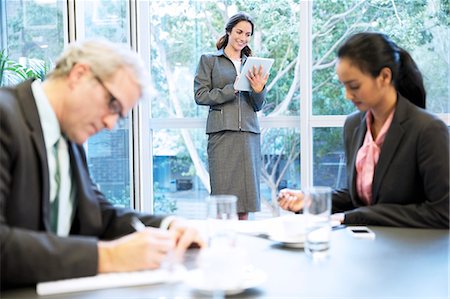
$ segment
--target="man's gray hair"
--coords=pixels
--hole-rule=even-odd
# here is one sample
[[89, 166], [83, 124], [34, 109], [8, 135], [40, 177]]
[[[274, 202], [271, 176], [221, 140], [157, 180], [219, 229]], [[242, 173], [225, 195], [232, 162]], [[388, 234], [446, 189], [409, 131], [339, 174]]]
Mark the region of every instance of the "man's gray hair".
[[106, 80], [110, 78], [120, 69], [125, 67], [131, 70], [141, 90], [141, 97], [145, 97], [151, 89], [149, 77], [149, 72], [146, 68], [140, 56], [127, 45], [114, 43], [103, 39], [87, 40], [71, 43], [59, 57], [56, 62], [55, 68], [47, 74], [48, 79], [65, 77], [69, 74], [74, 65], [78, 63], [86, 64], [90, 67], [93, 74], [102, 80]]

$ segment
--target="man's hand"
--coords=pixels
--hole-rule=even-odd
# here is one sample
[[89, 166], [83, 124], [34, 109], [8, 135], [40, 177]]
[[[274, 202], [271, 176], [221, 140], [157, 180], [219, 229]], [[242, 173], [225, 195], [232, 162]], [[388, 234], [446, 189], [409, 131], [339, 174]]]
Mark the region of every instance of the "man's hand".
[[169, 252], [175, 249], [177, 237], [175, 232], [158, 229], [150, 227], [147, 227], [141, 231], [136, 232], [112, 241], [98, 241], [98, 273], [117, 272], [132, 271], [148, 269], [155, 269], [159, 267]]
[[176, 218], [169, 224], [169, 230], [175, 234], [176, 242], [176, 248], [175, 252], [176, 256], [181, 257], [188, 248], [193, 247], [201, 247], [199, 248], [205, 247], [206, 243], [201, 237], [197, 229], [189, 225], [188, 221], [180, 218]]
[[304, 203], [304, 193], [299, 190], [283, 189], [279, 192], [278, 199], [278, 203], [281, 208], [288, 211], [294, 212], [298, 212], [303, 209]]

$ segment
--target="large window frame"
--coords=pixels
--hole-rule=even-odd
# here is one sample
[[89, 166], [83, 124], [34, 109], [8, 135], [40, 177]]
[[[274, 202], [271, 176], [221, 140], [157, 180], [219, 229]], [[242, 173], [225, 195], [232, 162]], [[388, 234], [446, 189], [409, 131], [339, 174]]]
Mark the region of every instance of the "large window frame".
[[[313, 115], [312, 108], [312, 43], [313, 1], [301, 1], [300, 5], [299, 42], [301, 54], [300, 69], [300, 116], [290, 116], [260, 117], [261, 128], [292, 128], [300, 130], [301, 142], [301, 149], [300, 170], [302, 175], [301, 184], [302, 189], [313, 184], [313, 131], [317, 128], [342, 128], [347, 115]], [[153, 200], [154, 196], [153, 179], [153, 131], [163, 129], [204, 129], [207, 120], [203, 118], [196, 119], [190, 118], [150, 118], [148, 113], [152, 111], [150, 101], [144, 99], [132, 110], [129, 118], [130, 126], [130, 179], [131, 207], [144, 212], [153, 212]], [[148, 20], [151, 0], [141, 0], [139, 1], [128, 1], [129, 9], [129, 24], [130, 46], [138, 52], [146, 63], [149, 70], [151, 44]], [[63, 1], [68, 13], [63, 15], [66, 28], [65, 42], [71, 42], [83, 36], [82, 31], [83, 21], [77, 13], [78, 5], [84, 1], [69, 0]], [[436, 115], [450, 127], [450, 113]], [[5, 11], [4, 2], [0, 2], [0, 19], [4, 21]], [[6, 37], [3, 33], [0, 45], [4, 46]], [[0, 31], [5, 32], [3, 22]], [[450, 86], [450, 78], [447, 78], [448, 86]]]
[[[305, 188], [313, 183], [313, 129], [318, 128], [332, 128], [343, 127], [347, 115], [313, 115], [312, 108], [312, 27], [313, 5], [312, 1], [300, 1], [300, 37], [299, 41], [301, 50], [300, 87], [300, 116], [260, 117], [261, 128], [295, 128], [300, 130], [301, 140], [301, 156], [300, 169], [302, 174], [301, 187]], [[139, 187], [136, 194], [134, 206], [145, 212], [153, 212], [153, 169], [152, 152], [153, 146], [152, 131], [162, 129], [205, 129], [206, 119], [179, 118], [161, 119], [148, 117], [148, 113], [151, 109], [149, 101], [144, 101], [135, 109], [134, 126], [135, 167], [136, 183]], [[136, 41], [139, 41], [137, 48], [146, 62], [150, 61], [146, 53], [150, 53], [151, 44], [149, 38], [149, 28], [147, 20], [149, 13], [149, 6], [147, 1], [137, 1], [136, 6]], [[445, 123], [450, 126], [450, 114], [437, 114]], [[145, 178], [145, 182], [152, 182], [143, 184]]]

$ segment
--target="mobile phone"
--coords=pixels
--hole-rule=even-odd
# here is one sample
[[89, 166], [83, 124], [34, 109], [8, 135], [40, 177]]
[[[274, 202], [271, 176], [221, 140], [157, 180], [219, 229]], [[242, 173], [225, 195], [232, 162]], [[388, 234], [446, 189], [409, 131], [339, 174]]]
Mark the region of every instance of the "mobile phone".
[[349, 233], [354, 237], [356, 238], [369, 239], [375, 239], [375, 233], [367, 227], [365, 226], [351, 226], [346, 228]]

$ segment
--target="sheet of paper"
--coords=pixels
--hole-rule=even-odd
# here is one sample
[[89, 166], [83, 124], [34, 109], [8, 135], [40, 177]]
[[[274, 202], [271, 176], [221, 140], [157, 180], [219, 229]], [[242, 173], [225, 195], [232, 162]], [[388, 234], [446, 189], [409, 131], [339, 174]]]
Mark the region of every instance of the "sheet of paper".
[[[292, 218], [296, 220], [296, 225], [304, 225], [305, 220], [303, 215], [298, 215], [290, 213], [280, 216], [262, 220], [246, 221], [236, 221], [235, 226], [235, 230], [239, 233], [254, 235], [269, 235], [279, 231], [283, 229], [283, 226], [287, 223], [293, 224]], [[331, 226], [335, 227], [341, 224], [337, 221], [331, 221]]]
[[36, 287], [36, 291], [38, 295], [49, 295], [74, 292], [85, 291], [109, 288], [124, 287], [171, 282], [183, 280], [187, 272], [187, 270], [182, 265], [178, 265], [171, 270], [165, 269], [149, 270], [145, 271], [127, 272], [105, 274], [101, 274], [94, 276], [69, 279], [38, 283]]

